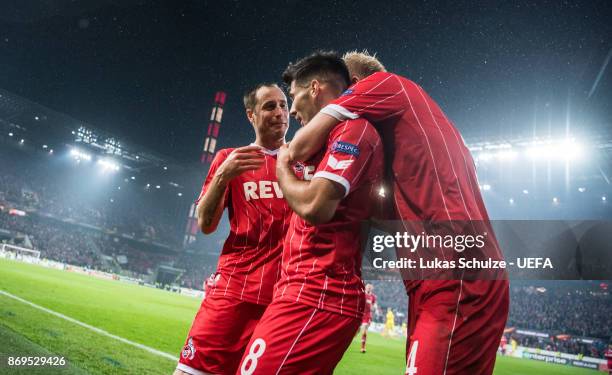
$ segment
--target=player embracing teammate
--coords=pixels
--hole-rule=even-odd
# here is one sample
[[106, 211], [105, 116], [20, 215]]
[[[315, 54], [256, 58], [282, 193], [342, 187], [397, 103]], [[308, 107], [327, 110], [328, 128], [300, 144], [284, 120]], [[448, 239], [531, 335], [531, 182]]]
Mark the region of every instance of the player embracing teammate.
[[[395, 212], [393, 217], [408, 228], [413, 222], [419, 225], [448, 224], [446, 234], [462, 235], [462, 229], [477, 226], [488, 233], [487, 254], [491, 259], [503, 259], [492, 229], [479, 189], [474, 162], [458, 131], [439, 107], [420, 86], [406, 78], [388, 72], [376, 58], [365, 53], [350, 53], [344, 56], [354, 84], [339, 98], [330, 103], [304, 127], [300, 129], [290, 144], [290, 154], [293, 161], [307, 160], [319, 151], [331, 129], [347, 119], [366, 119], [375, 125], [383, 137]], [[492, 279], [465, 278], [463, 273], [454, 278], [439, 280], [406, 278], [404, 282], [409, 296], [407, 361], [406, 374], [412, 375], [489, 374], [493, 372], [497, 349], [507, 318], [509, 306], [509, 294], [507, 277], [504, 272]]]
[[[285, 99], [276, 86], [267, 85], [254, 89], [255, 103], [249, 106], [248, 95], [244, 99], [248, 116], [255, 128], [258, 147], [250, 146], [233, 150], [221, 150], [213, 162], [199, 199], [198, 210], [201, 227], [205, 233], [214, 230], [224, 207], [229, 207], [231, 229], [220, 258], [214, 286], [210, 288], [190, 331], [176, 371], [191, 374], [331, 374], [355, 335], [363, 317], [366, 296], [361, 278], [361, 258], [365, 237], [360, 236], [362, 225], [371, 215], [374, 197], [380, 187], [383, 171], [382, 143], [375, 129], [367, 120], [347, 120], [335, 127], [327, 138], [325, 149], [303, 163], [291, 163], [287, 147], [283, 147], [287, 116]], [[303, 126], [327, 103], [339, 96], [350, 84], [349, 72], [339, 56], [325, 53], [311, 56], [289, 66], [283, 76], [293, 100], [291, 113]], [[260, 136], [268, 131], [277, 142], [263, 143]], [[274, 289], [275, 275], [281, 275]], [[278, 241], [284, 234], [284, 244]], [[269, 150], [280, 146], [278, 152]]]
[[[286, 147], [281, 148], [277, 162], [277, 176], [285, 198], [293, 210], [282, 254], [282, 273], [272, 302], [265, 312], [255, 330], [241, 364], [241, 374], [331, 374], [358, 330], [363, 316], [365, 295], [361, 278], [361, 255], [365, 237], [360, 236], [363, 222], [371, 216], [373, 203], [381, 182], [383, 167], [382, 141], [373, 126], [365, 119], [349, 120], [336, 124], [324, 141], [325, 146], [311, 158], [297, 165], [298, 175], [296, 175]], [[343, 61], [336, 54], [317, 53], [289, 65], [282, 78], [289, 85], [292, 101], [291, 114], [303, 125], [307, 124], [321, 108], [340, 95], [350, 84], [349, 73]]]
[[[214, 230], [224, 206], [229, 208], [232, 230], [221, 255], [216, 280], [193, 323], [178, 369], [190, 374], [331, 374], [362, 322], [366, 298], [361, 277], [362, 222], [369, 220], [384, 171], [382, 145], [385, 145], [394, 208], [392, 217], [402, 222], [477, 222], [489, 231], [490, 257], [502, 259], [479, 189], [472, 157], [457, 130], [433, 100], [414, 82], [386, 71], [379, 61], [368, 54], [352, 53], [345, 56], [346, 65], [336, 54], [318, 52], [288, 66], [283, 76], [293, 100], [291, 113], [303, 126], [289, 146], [283, 145], [287, 114], [285, 97], [276, 86], [264, 86], [266, 95], [254, 90], [257, 106], [247, 112], [259, 138], [257, 122], [277, 137], [273, 144], [256, 143], [261, 146], [219, 151], [203, 188], [198, 211], [203, 231]], [[432, 280], [405, 279], [409, 299], [408, 334], [406, 374], [492, 374], [499, 341], [508, 316], [508, 280], [473, 280], [460, 275], [456, 279]]]

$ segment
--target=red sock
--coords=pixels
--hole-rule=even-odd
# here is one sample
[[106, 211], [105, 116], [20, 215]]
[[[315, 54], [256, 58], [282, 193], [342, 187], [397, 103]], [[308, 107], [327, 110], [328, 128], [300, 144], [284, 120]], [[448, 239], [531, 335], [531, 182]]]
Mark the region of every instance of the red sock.
[[365, 331], [364, 331], [361, 338], [361, 349], [364, 350], [365, 350], [367, 336], [367, 332]]

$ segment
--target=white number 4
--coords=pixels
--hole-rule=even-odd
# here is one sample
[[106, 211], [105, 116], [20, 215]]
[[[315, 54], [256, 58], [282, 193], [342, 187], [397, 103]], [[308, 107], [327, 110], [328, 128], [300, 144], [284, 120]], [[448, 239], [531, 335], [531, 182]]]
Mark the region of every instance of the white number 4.
[[417, 373], [417, 369], [415, 366], [416, 357], [417, 353], [418, 345], [418, 340], [413, 342], [410, 351], [407, 361], [407, 365], [405, 375], [413, 375]]
[[258, 359], [263, 355], [266, 348], [266, 343], [263, 339], [259, 338], [252, 343], [249, 352], [241, 366], [241, 375], [252, 375], [254, 372], [258, 364]]

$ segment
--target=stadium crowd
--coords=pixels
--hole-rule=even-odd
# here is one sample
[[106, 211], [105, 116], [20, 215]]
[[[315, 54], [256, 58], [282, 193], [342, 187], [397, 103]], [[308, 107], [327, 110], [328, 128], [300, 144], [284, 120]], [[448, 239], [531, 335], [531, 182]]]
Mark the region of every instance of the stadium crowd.
[[82, 167], [83, 161], [51, 159], [23, 152], [15, 153], [7, 149], [0, 149], [0, 205], [27, 211], [34, 211], [61, 219], [67, 219], [101, 228], [113, 232], [127, 234], [135, 238], [149, 239], [171, 245], [180, 244], [180, 235], [177, 224], [161, 201], [142, 193], [142, 189], [136, 187], [126, 175], [121, 177], [101, 174], [94, 168]]
[[542, 284], [545, 286], [536, 287], [532, 285], [524, 286], [513, 285], [511, 292], [512, 302], [508, 325], [528, 329], [580, 336], [604, 338], [612, 337], [612, 317], [607, 312], [612, 311], [612, 298], [607, 290], [603, 290], [598, 283], [556, 281]]
[[522, 345], [548, 350], [577, 354], [601, 358], [608, 341], [612, 336], [612, 317], [608, 313], [612, 308], [612, 298], [606, 282], [582, 281], [542, 281], [536, 282], [518, 281], [511, 285], [511, 307], [507, 326], [524, 330], [533, 330], [547, 335], [531, 335], [514, 333], [510, 334]]
[[77, 225], [67, 223], [44, 216], [30, 215], [22, 216], [9, 214], [5, 211], [0, 210], [0, 228], [12, 233], [11, 237], [0, 238], [0, 242], [8, 243], [17, 246], [35, 249], [41, 251], [41, 257], [48, 259], [101, 271], [118, 273], [148, 281], [160, 264], [184, 270], [179, 281], [182, 287], [201, 289], [203, 280], [213, 273], [216, 265], [201, 253], [183, 252], [178, 255], [152, 251], [152, 248], [146, 249], [146, 244], [138, 244], [134, 241], [122, 239], [117, 236]]

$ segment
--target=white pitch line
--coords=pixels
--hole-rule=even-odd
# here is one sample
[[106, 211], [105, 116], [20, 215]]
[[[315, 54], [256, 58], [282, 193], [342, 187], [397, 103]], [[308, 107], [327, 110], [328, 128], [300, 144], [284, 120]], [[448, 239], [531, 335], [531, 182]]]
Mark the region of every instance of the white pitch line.
[[0, 290], [0, 294], [18, 301], [35, 308], [85, 328], [97, 333], [111, 338], [124, 343], [173, 361], [178, 361], [177, 357], [142, 344], [137, 343], [119, 336], [110, 333], [104, 330], [80, 321], [65, 315], [41, 306], [24, 299], [2, 290]]

